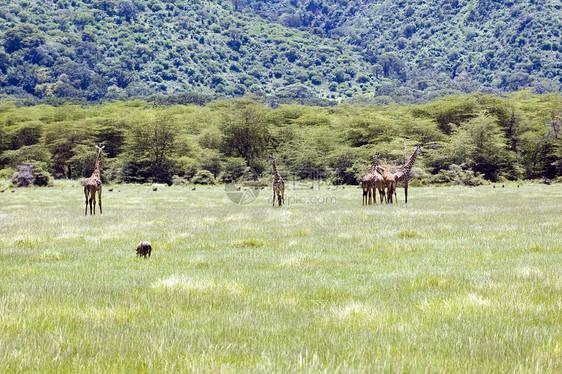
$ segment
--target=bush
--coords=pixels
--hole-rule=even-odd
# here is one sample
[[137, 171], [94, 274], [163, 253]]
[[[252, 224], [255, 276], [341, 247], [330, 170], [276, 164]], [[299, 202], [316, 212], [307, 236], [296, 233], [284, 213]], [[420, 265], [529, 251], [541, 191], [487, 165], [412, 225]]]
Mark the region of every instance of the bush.
[[192, 179], [191, 182], [195, 184], [208, 185], [215, 185], [216, 181], [213, 175], [210, 171], [206, 170], [199, 170]]
[[220, 176], [220, 181], [224, 183], [231, 183], [235, 182], [249, 174], [248, 169], [249, 169], [246, 164], [245, 160], [241, 158], [233, 158], [235, 157], [227, 159], [225, 163], [224, 170]]
[[484, 175], [481, 173], [476, 173], [472, 170], [467, 170], [463, 169], [463, 165], [451, 164], [448, 170], [442, 170], [431, 178], [431, 182], [436, 183], [443, 183], [455, 185], [461, 185], [476, 186], [483, 185], [489, 183], [484, 179]]
[[15, 169], [8, 167], [7, 168], [1, 169], [0, 172], [0, 179], [8, 179], [12, 178], [15, 172]]
[[39, 166], [34, 164], [23, 164], [18, 166], [18, 171], [14, 175], [12, 180], [12, 184], [18, 187], [31, 186], [48, 186], [51, 181], [51, 176], [49, 173]]
[[173, 175], [172, 178], [172, 184], [175, 185], [186, 185], [190, 182], [187, 179], [180, 177], [177, 175]]

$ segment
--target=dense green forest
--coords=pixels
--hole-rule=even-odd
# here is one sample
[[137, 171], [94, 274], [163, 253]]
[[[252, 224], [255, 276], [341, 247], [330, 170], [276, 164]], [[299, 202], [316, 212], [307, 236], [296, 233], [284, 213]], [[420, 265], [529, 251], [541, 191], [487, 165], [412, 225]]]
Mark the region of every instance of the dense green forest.
[[278, 157], [278, 167], [287, 180], [317, 179], [336, 184], [355, 184], [368, 168], [373, 154], [379, 152], [384, 163], [396, 169], [410, 156], [417, 144], [422, 144], [422, 152], [415, 165], [414, 173], [418, 182], [476, 185], [493, 181], [554, 178], [562, 176], [562, 96], [555, 94], [538, 95], [522, 90], [507, 97], [485, 94], [447, 96], [422, 104], [375, 106], [344, 103], [329, 108], [284, 103], [273, 109], [253, 97], [220, 100], [201, 105], [163, 105], [141, 100], [90, 105], [53, 105], [18, 106], [16, 102], [0, 103], [0, 177], [10, 178], [21, 164], [32, 164], [43, 173], [48, 173], [57, 178], [88, 178], [93, 170], [97, 143], [105, 143], [102, 171], [103, 180], [115, 182], [216, 183], [245, 179], [263, 183], [272, 172], [265, 159], [271, 151]]
[[216, 99], [254, 94], [272, 103], [333, 104], [344, 101], [380, 104], [397, 103], [421, 103], [446, 95], [478, 92], [497, 93], [531, 88], [534, 93], [559, 92], [562, 86], [561, 3], [555, 0], [528, 0], [500, 2], [485, 0], [348, 1], [336, 0], [167, 0], [0, 0], [0, 95], [54, 104], [58, 98], [94, 101], [137, 99], [201, 104]]

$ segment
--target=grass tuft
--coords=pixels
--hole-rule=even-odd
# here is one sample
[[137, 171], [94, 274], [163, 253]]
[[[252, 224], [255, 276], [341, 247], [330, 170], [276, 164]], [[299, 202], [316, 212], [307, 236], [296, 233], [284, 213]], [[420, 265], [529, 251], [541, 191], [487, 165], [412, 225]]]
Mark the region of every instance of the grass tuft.
[[236, 240], [232, 242], [232, 246], [238, 248], [253, 248], [262, 247], [264, 244], [261, 240], [257, 239], [247, 239], [243, 240]]
[[405, 229], [407, 230], [403, 230], [397, 233], [397, 237], [401, 239], [407, 239], [422, 238], [425, 236], [424, 235], [414, 230]]

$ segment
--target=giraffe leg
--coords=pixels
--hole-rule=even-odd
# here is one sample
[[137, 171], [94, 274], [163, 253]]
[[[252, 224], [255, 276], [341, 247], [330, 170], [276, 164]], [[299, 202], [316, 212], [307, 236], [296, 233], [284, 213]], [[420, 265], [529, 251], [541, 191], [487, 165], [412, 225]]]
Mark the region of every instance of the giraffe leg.
[[273, 208], [275, 206], [275, 202], [276, 196], [275, 189], [273, 192]]
[[100, 191], [99, 189], [98, 194], [99, 206], [100, 214], [102, 214], [102, 201], [101, 197], [102, 191], [100, 186]]
[[407, 195], [408, 185], [407, 182], [404, 186], [405, 198], [405, 203], [407, 203]]
[[84, 188], [85, 198], [85, 215], [87, 215], [88, 205], [88, 192], [87, 187]]
[[95, 191], [92, 191], [92, 194], [91, 203], [93, 206], [93, 215], [95, 215], [96, 207], [96, 196]]
[[284, 187], [281, 192], [282, 205], [283, 203], [284, 205]]
[[363, 187], [363, 196], [362, 205], [366, 205], [367, 192]]
[[386, 190], [386, 202], [387, 204], [391, 204], [392, 202], [392, 192], [391, 192], [389, 187], [387, 187]]
[[92, 198], [90, 195], [89, 199], [90, 213], [90, 215], [92, 215]]

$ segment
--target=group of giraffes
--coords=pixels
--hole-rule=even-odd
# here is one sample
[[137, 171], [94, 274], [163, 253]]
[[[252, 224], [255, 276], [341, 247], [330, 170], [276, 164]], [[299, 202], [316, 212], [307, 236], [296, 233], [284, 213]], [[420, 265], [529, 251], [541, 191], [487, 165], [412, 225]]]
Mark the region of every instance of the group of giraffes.
[[[396, 188], [398, 184], [403, 185], [405, 190], [405, 201], [407, 204], [407, 192], [410, 173], [417, 156], [421, 150], [421, 146], [417, 146], [413, 154], [403, 166], [394, 174], [390, 172], [388, 167], [379, 165], [379, 154], [373, 155], [373, 162], [369, 170], [362, 179], [361, 185], [363, 190], [363, 205], [376, 203], [376, 190], [380, 191], [379, 192], [381, 204], [385, 197], [385, 189], [386, 191], [386, 201], [392, 203], [393, 201], [393, 193], [396, 200]], [[105, 146], [97, 144], [97, 156], [94, 170], [90, 178], [86, 179], [84, 186], [84, 191], [86, 202], [85, 215], [87, 215], [89, 203], [90, 209], [90, 213], [95, 215], [96, 201], [96, 194], [98, 199], [100, 214], [102, 214], [102, 186], [100, 174], [100, 164], [102, 152]], [[271, 153], [267, 160], [272, 163], [274, 175], [273, 184], [273, 207], [277, 201], [278, 206], [284, 205], [284, 192], [285, 188], [284, 181], [277, 169], [275, 156]]]
[[[421, 146], [418, 145], [406, 163], [395, 173], [391, 173], [388, 167], [379, 165], [379, 161], [380, 157], [379, 153], [373, 156], [373, 162], [369, 170], [362, 179], [361, 185], [363, 192], [363, 205], [367, 205], [376, 204], [376, 191], [378, 190], [381, 204], [386, 199], [386, 203], [393, 203], [393, 196], [397, 203], [396, 190], [399, 184], [404, 186], [405, 194], [405, 203], [407, 203], [407, 192], [412, 168], [418, 155], [421, 151]], [[277, 169], [276, 162], [276, 157], [271, 153], [267, 160], [272, 163], [274, 175], [273, 184], [273, 207], [277, 201], [279, 207], [284, 203], [284, 181]]]
[[381, 205], [385, 198], [387, 203], [393, 203], [393, 196], [397, 203], [396, 190], [399, 184], [404, 186], [405, 196], [405, 203], [407, 203], [407, 193], [411, 170], [413, 166], [417, 156], [421, 151], [421, 146], [418, 145], [406, 163], [395, 173], [391, 173], [388, 167], [379, 165], [379, 161], [380, 157], [379, 153], [374, 155], [372, 164], [368, 172], [363, 176], [361, 184], [363, 192], [363, 205], [367, 205], [376, 204], [376, 192], [378, 189]]

